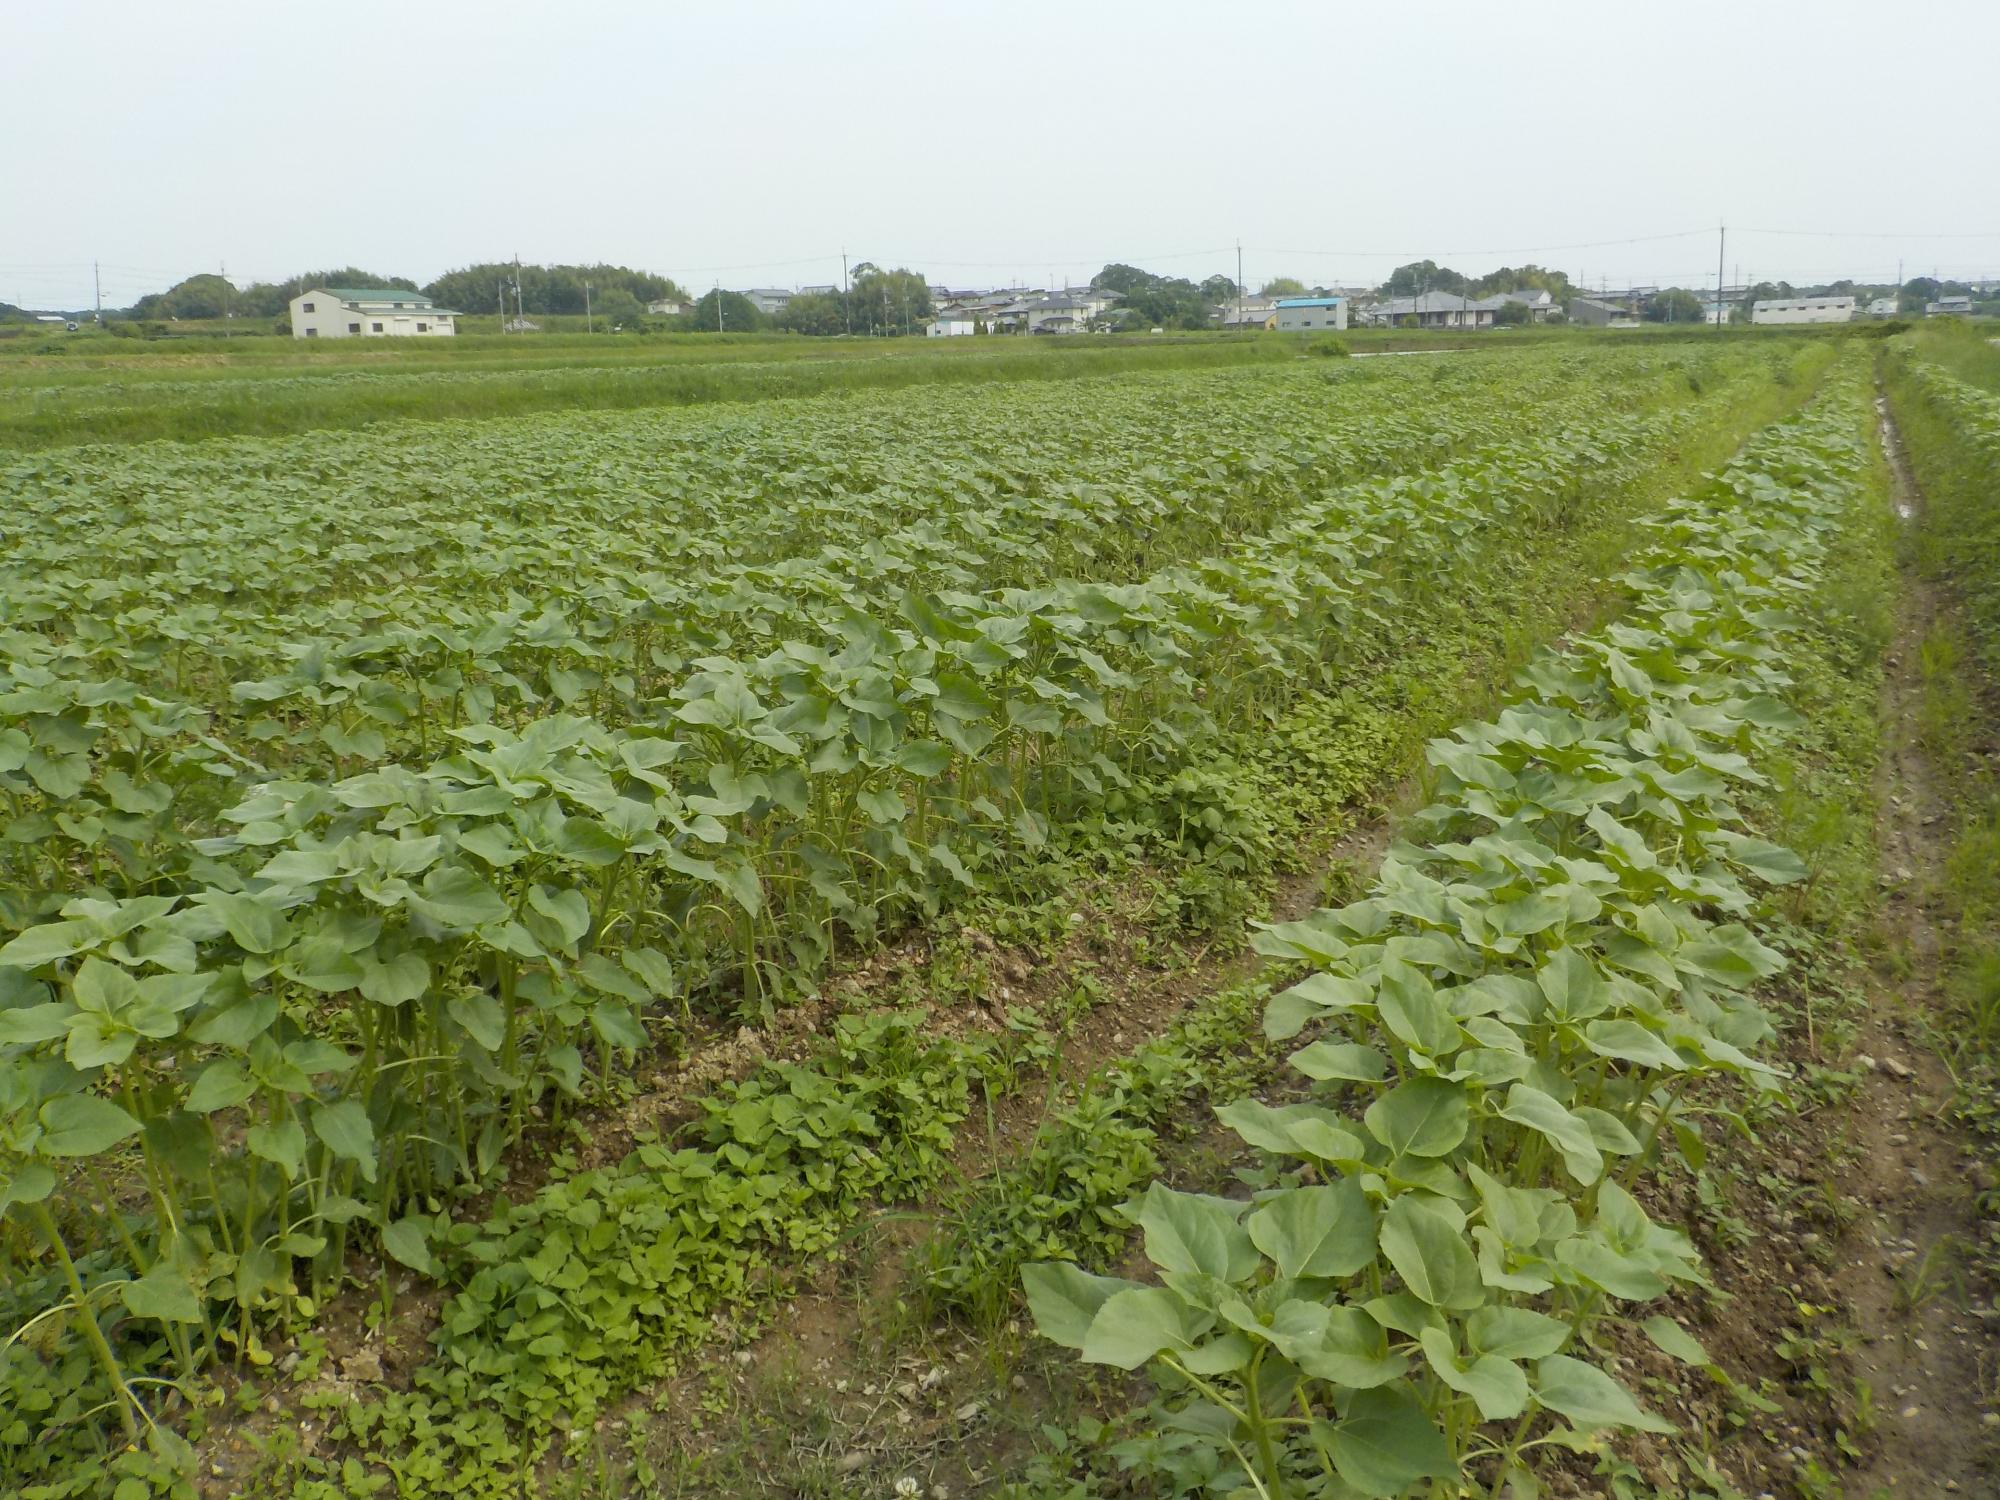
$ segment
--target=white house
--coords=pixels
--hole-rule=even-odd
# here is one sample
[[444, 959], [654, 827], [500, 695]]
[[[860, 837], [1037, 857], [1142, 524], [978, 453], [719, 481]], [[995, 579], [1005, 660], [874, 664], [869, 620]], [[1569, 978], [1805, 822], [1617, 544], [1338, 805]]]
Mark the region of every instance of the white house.
[[1526, 308], [1528, 321], [1534, 323], [1546, 322], [1557, 310], [1555, 299], [1549, 291], [1539, 288], [1526, 288], [1499, 293], [1482, 300], [1493, 308], [1497, 316], [1499, 309], [1506, 304], [1520, 304]]
[[[1479, 299], [1462, 293], [1433, 291], [1412, 297], [1394, 297], [1366, 309], [1366, 321], [1373, 326], [1417, 326], [1425, 328], [1484, 328], [1492, 326], [1495, 309], [1501, 299]], [[1285, 329], [1283, 306], [1281, 302], [1279, 328]]]
[[660, 316], [679, 316], [689, 311], [691, 304], [674, 298], [662, 298], [649, 301], [646, 305], [646, 310], [649, 315]]
[[1318, 329], [1346, 329], [1348, 325], [1348, 305], [1346, 299], [1339, 297], [1292, 297], [1279, 299], [1276, 304], [1276, 328], [1280, 333]]
[[787, 308], [794, 295], [791, 290], [780, 288], [751, 288], [741, 294], [751, 302], [758, 312], [768, 316], [775, 316]]
[[1937, 300], [1926, 303], [1925, 313], [1927, 317], [1948, 316], [1971, 316], [1973, 312], [1972, 298], [1968, 295], [1940, 296]]
[[1848, 296], [1802, 297], [1757, 300], [1752, 306], [1752, 323], [1758, 325], [1844, 323], [1855, 318], [1856, 298]]
[[936, 318], [925, 327], [926, 337], [967, 336], [977, 334], [978, 317], [972, 309], [963, 307], [949, 309], [939, 312]]
[[1886, 318], [1895, 316], [1898, 310], [1898, 298], [1891, 296], [1874, 298], [1868, 305], [1866, 311], [1869, 318]]
[[313, 288], [303, 291], [288, 304], [294, 338], [397, 336], [455, 336], [457, 312], [439, 307], [425, 294], [396, 289]]

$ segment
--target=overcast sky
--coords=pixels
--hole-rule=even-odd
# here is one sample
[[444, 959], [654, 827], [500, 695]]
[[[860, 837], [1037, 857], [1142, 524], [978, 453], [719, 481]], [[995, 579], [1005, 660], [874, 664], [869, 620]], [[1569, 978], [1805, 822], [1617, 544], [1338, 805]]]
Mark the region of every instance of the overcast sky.
[[841, 254], [914, 267], [951, 286], [1084, 279], [1110, 259], [1193, 277], [1233, 271], [1240, 238], [1246, 277], [1362, 284], [1425, 254], [1471, 273], [1530, 259], [1610, 284], [1713, 284], [1718, 220], [1729, 223], [1728, 274], [1806, 282], [1928, 272], [2000, 274], [1996, 0], [1469, 3], [1085, 3], [642, 3], [638, 0], [355, 0], [327, 7], [258, 0], [6, 0], [0, 7], [0, 299], [39, 307], [88, 306], [97, 259], [108, 306], [222, 265], [238, 283], [342, 264], [419, 279], [484, 259], [617, 262], [663, 271], [693, 288], [838, 281]]

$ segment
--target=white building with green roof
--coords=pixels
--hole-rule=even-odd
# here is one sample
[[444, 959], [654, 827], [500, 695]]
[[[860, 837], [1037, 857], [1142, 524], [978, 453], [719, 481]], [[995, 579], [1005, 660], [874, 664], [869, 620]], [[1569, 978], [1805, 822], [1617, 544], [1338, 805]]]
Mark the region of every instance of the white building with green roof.
[[397, 336], [424, 337], [455, 336], [457, 311], [438, 307], [431, 298], [421, 293], [393, 288], [311, 288], [303, 291], [289, 303], [292, 330], [294, 338], [387, 337]]

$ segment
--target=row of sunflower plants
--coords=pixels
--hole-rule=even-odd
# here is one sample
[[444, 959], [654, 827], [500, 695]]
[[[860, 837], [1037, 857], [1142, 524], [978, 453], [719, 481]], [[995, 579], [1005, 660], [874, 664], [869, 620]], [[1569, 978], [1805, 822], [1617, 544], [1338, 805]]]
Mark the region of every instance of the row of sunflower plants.
[[[993, 748], [1023, 785], [1045, 752], [1015, 752], [1002, 736], [1057, 741], [1099, 727], [1087, 713], [1044, 723], [1017, 708], [1007, 671], [1042, 636], [1115, 628], [1056, 596], [1040, 598], [1040, 622], [975, 599], [911, 606], [927, 632], [888, 636], [872, 677], [856, 661], [815, 663], [845, 675], [811, 700], [823, 714], [841, 705], [843, 742], [777, 725], [752, 695], [708, 694], [776, 764], [723, 772], [713, 748], [689, 776], [690, 740], [571, 718], [541, 718], [520, 734], [477, 724], [456, 731], [457, 754], [414, 769], [392, 763], [333, 783], [267, 781], [223, 815], [232, 833], [192, 841], [147, 894], [77, 896], [0, 947], [7, 1090], [0, 1102], [0, 1190], [64, 1269], [63, 1313], [75, 1317], [128, 1422], [140, 1419], [97, 1313], [108, 1297], [123, 1318], [158, 1326], [184, 1372], [218, 1349], [256, 1350], [258, 1317], [303, 1318], [339, 1283], [353, 1224], [364, 1220], [393, 1256], [420, 1256], [403, 1204], [489, 1173], [537, 1101], [579, 1098], [649, 1039], [643, 1013], [685, 989], [690, 956], [739, 936], [753, 966], [761, 916], [775, 939], [797, 930], [772, 914], [790, 852], [833, 902], [851, 849], [910, 860], [916, 849], [900, 825], [924, 812], [866, 776], [961, 779]], [[1446, 576], [1478, 528], [1524, 525], [1546, 499], [1551, 469], [1539, 460], [1473, 482], [1384, 489], [1379, 515], [1340, 516], [1374, 547], [1430, 548]], [[1306, 526], [1307, 572], [1356, 562], [1363, 544]], [[1190, 720], [1202, 685], [1190, 672], [1182, 708], [1156, 691], [1136, 694], [1131, 714]], [[105, 1210], [63, 1226], [50, 1206], [61, 1172]], [[1095, 671], [1088, 646], [1047, 644], [1036, 672]], [[113, 1243], [93, 1287], [77, 1268], [69, 1236]], [[1241, 640], [1277, 629], [1272, 616], [1243, 609]], [[1210, 581], [1181, 579], [1181, 598], [1225, 599]], [[232, 769], [219, 745], [210, 751], [182, 774]], [[112, 774], [88, 743], [71, 749], [87, 774]], [[1319, 635], [1327, 616], [1292, 611], [1287, 628]], [[1179, 618], [1156, 594], [1139, 603], [1162, 623]], [[809, 844], [815, 801], [834, 834]], [[943, 801], [987, 819], [961, 787]], [[130, 1214], [118, 1205], [135, 1188], [147, 1207]]]
[[[15, 523], [0, 622], [53, 638], [81, 675], [139, 679], [151, 690], [234, 715], [231, 687], [298, 665], [311, 678], [334, 646], [353, 642], [393, 724], [443, 717], [434, 705], [450, 662], [424, 632], [444, 632], [459, 655], [490, 655], [496, 627], [540, 643], [543, 631], [580, 641], [585, 657], [537, 680], [537, 690], [577, 711], [597, 676], [653, 670], [651, 625], [678, 622], [681, 590], [723, 572], [738, 578], [705, 649], [740, 651], [729, 632], [773, 607], [810, 601], [828, 578], [891, 570], [909, 587], [986, 589], [1077, 575], [1128, 579], [1204, 551], [1212, 537], [1256, 530], [1299, 499], [1364, 473], [1422, 469], [1545, 424], [1685, 405], [1695, 387], [1764, 368], [1728, 351], [1638, 378], [1652, 363], [1603, 351], [1574, 367], [1512, 358], [1335, 384], [1298, 373], [1253, 384], [1238, 376], [1136, 391], [1121, 383], [1024, 411], [997, 399], [943, 432], [910, 432], [927, 411], [898, 421], [900, 465], [855, 464], [828, 477], [827, 511], [791, 542], [768, 542], [775, 517], [798, 498], [740, 461], [703, 475], [694, 492], [715, 502], [690, 509], [679, 467], [704, 446], [685, 442], [647, 461], [629, 440], [581, 505], [561, 488], [577, 472], [560, 441], [587, 435], [594, 455], [607, 436], [604, 419], [571, 418], [530, 445], [539, 466], [484, 477], [499, 437], [444, 428], [408, 449], [369, 442], [367, 466], [325, 466], [317, 447], [160, 455], [153, 450], [38, 458], [0, 478]], [[785, 410], [799, 449], [842, 441], [849, 407]], [[261, 747], [275, 723], [268, 714], [248, 727]], [[977, 458], [952, 461], [968, 428]], [[1020, 438], [1039, 425], [1060, 438]], [[653, 497], [670, 476], [672, 498]]]
[[[1279, 674], [1311, 660], [1375, 553], [1426, 548], [1440, 578], [1487, 536], [1559, 513], [1576, 470], [1658, 449], [1678, 420], [1664, 417], [1551, 439], [1492, 479], [1451, 473], [1338, 498], [1260, 545], [1275, 557], [1259, 572], [1226, 561], [1164, 576], [1127, 598], [1089, 584], [986, 598], [907, 599], [897, 624], [757, 679], [776, 698], [804, 678], [815, 713], [840, 716], [831, 734], [785, 722], [739, 681], [677, 694], [628, 730], [568, 717], [439, 728], [454, 752], [413, 769], [395, 761], [335, 782], [274, 779], [212, 734], [198, 712], [122, 682], [80, 679], [71, 643], [28, 631], [40, 653], [11, 672], [18, 725], [0, 751], [17, 844], [56, 847], [9, 896], [18, 932], [0, 952], [7, 1091], [0, 1101], [0, 1203], [45, 1249], [9, 1242], [9, 1260], [59, 1268], [60, 1294], [38, 1312], [77, 1323], [128, 1424], [145, 1416], [110, 1348], [119, 1333], [155, 1328], [183, 1371], [223, 1346], [256, 1352], [255, 1316], [306, 1317], [339, 1279], [352, 1224], [365, 1219], [393, 1255], [417, 1257], [416, 1230], [396, 1214], [417, 1195], [485, 1176], [536, 1103], [580, 1097], [648, 1039], [642, 1012], [689, 990], [715, 952], [740, 948], [746, 978], [786, 962], [811, 890], [831, 922], [882, 898], [869, 871], [904, 861], [919, 905], [940, 867], [951, 880], [1039, 838], [1102, 786], [1078, 771], [1110, 756], [1067, 749], [1076, 737], [1138, 734], [1149, 755], [1173, 755], [1220, 704], [1201, 660]], [[1051, 672], [1124, 692], [1117, 722], [1073, 688], [1050, 700]], [[195, 837], [219, 790], [236, 794], [219, 837]], [[924, 818], [925, 783], [945, 786], [935, 841]], [[1304, 580], [1262, 612], [1256, 595], [1286, 577]], [[1179, 674], [1170, 693], [1141, 679], [1167, 667]], [[1312, 642], [1276, 651], [1269, 633]], [[1288, 573], [1283, 547], [1309, 554]], [[982, 855], [979, 828], [1001, 832]]]
[[[1408, 379], [1384, 376], [1329, 388], [1297, 376], [1265, 387], [1189, 379], [1143, 392], [1122, 382], [1032, 404], [956, 393], [957, 407], [911, 398], [864, 419], [851, 404], [815, 403], [753, 418], [709, 414], [674, 438], [650, 423], [569, 417], [526, 435], [479, 425], [433, 432], [412, 448], [347, 437], [353, 452], [329, 459], [320, 441], [44, 455], [0, 474], [0, 492], [17, 529], [10, 552], [10, 616], [109, 649], [163, 648], [159, 688], [198, 698], [210, 652], [235, 676], [265, 668], [288, 641], [361, 635], [401, 622], [409, 601], [444, 597], [479, 606], [501, 591], [584, 600], [583, 585], [613, 573], [646, 580], [874, 545], [882, 537], [931, 538], [938, 567], [968, 561], [984, 586], [1130, 564], [1142, 551], [1242, 525], [1307, 482], [1333, 482], [1448, 456], [1576, 399], [1559, 379], [1533, 373], [1515, 390], [1488, 378], [1414, 402]], [[577, 442], [588, 443], [590, 463], [573, 462]]]
[[1730, 1118], [1714, 1081], [1772, 1090], [1783, 1080], [1754, 1054], [1772, 1028], [1752, 993], [1783, 961], [1755, 935], [1756, 884], [1798, 879], [1801, 862], [1750, 829], [1740, 799], [1763, 782], [1756, 766], [1800, 720], [1786, 703], [1787, 665], [1832, 538], [1861, 494], [1863, 392], [1853, 363], [1803, 416], [1763, 433], [1712, 484], [1668, 510], [1626, 581], [1636, 602], [1621, 622], [1532, 664], [1506, 710], [1431, 746], [1439, 790], [1362, 901], [1263, 931], [1260, 949], [1313, 970], [1268, 1005], [1267, 1035], [1306, 1042], [1290, 1055], [1310, 1100], [1276, 1107], [1248, 1097], [1217, 1113], [1284, 1173], [1249, 1203], [1152, 1186], [1134, 1208], [1157, 1284], [1091, 1274], [1065, 1262], [1027, 1267], [1023, 1277], [1039, 1331], [1091, 1362], [1154, 1375], [1158, 1452], [1207, 1452], [1210, 1493], [1339, 1497], [1461, 1494], [1471, 1481], [1536, 1494], [1532, 1464], [1550, 1450], [1596, 1447], [1604, 1430], [1670, 1431], [1604, 1365], [1606, 1325], [1620, 1323], [1691, 1366], [1709, 1359], [1681, 1325], [1644, 1305], [1705, 1277], [1689, 1239], [1648, 1215], [1633, 1190], [1667, 1144], [1698, 1163], [1702, 1117]]

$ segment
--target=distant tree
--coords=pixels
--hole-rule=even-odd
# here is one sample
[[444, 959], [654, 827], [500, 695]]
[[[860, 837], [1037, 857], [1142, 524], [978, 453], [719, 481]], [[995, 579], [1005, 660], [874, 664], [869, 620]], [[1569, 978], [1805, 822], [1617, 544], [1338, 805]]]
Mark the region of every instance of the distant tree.
[[597, 326], [602, 329], [622, 326], [629, 329], [637, 325], [643, 316], [645, 307], [627, 287], [614, 285], [599, 292], [593, 283], [590, 308]]
[[1259, 296], [1266, 298], [1293, 297], [1306, 295], [1308, 290], [1304, 283], [1292, 277], [1277, 277], [1266, 282], [1260, 290]]
[[869, 262], [851, 275], [848, 301], [855, 333], [885, 335], [916, 334], [933, 315], [934, 309], [925, 277], [908, 269], [882, 270]]
[[1138, 288], [1159, 280], [1154, 275], [1136, 267], [1121, 263], [1113, 263], [1105, 266], [1091, 281], [1091, 287], [1118, 293], [1121, 297]]
[[846, 332], [847, 320], [841, 297], [837, 294], [806, 293], [794, 297], [786, 308], [775, 317], [775, 325], [780, 329], [811, 336], [832, 336]]
[[1509, 326], [1526, 324], [1530, 317], [1529, 308], [1522, 302], [1503, 302], [1494, 310], [1493, 321], [1496, 326]]
[[1428, 291], [1460, 293], [1468, 290], [1469, 282], [1463, 274], [1427, 259], [1397, 267], [1387, 282], [1387, 293], [1391, 296], [1412, 296]]
[[720, 331], [731, 333], [758, 331], [770, 327], [770, 321], [744, 295], [731, 291], [713, 289], [692, 303], [690, 311], [672, 320], [672, 326], [680, 331], [718, 332], [718, 300], [721, 306]]
[[129, 317], [147, 319], [199, 319], [220, 318], [249, 310], [238, 306], [239, 293], [234, 285], [218, 274], [204, 273], [185, 279], [162, 293], [150, 294], [139, 299], [128, 312]]
[[1233, 301], [1238, 295], [1239, 289], [1236, 283], [1229, 277], [1218, 274], [1206, 278], [1200, 285], [1201, 294], [1211, 304], [1219, 305]]
[[1693, 293], [1681, 288], [1669, 288], [1648, 299], [1643, 311], [1644, 319], [1652, 322], [1673, 323], [1702, 322], [1705, 317], [1705, 303]]
[[1902, 284], [1898, 304], [1900, 312], [1923, 312], [1926, 303], [1937, 299], [1943, 289], [1943, 283], [1931, 277], [1914, 277]]
[[1567, 272], [1549, 270], [1530, 264], [1516, 268], [1504, 266], [1472, 282], [1470, 288], [1474, 295], [1484, 296], [1502, 292], [1526, 290], [1546, 290], [1558, 302], [1564, 301], [1572, 294], [1572, 285]]
[[290, 301], [309, 288], [376, 288], [418, 291], [418, 284], [409, 278], [385, 276], [350, 266], [341, 268], [304, 273], [276, 283], [254, 282], [239, 290], [239, 301], [234, 310], [239, 315], [282, 317], [287, 313]]
[[[593, 308], [598, 297], [622, 289], [641, 305], [663, 297], [686, 301], [686, 294], [672, 279], [623, 266], [601, 265], [524, 265], [518, 268], [522, 306], [527, 314], [584, 314], [586, 281], [590, 284]], [[506, 285], [506, 307], [511, 314], [515, 305], [513, 290], [516, 268], [512, 262], [479, 264], [446, 273], [422, 289], [442, 305], [466, 312], [484, 312], [497, 308], [501, 285]]]

